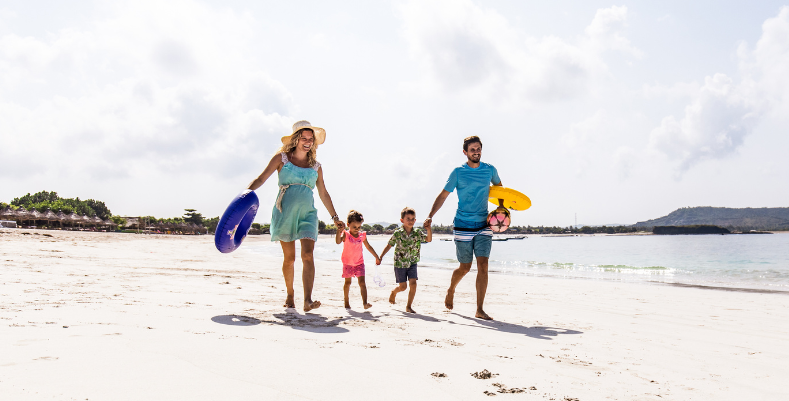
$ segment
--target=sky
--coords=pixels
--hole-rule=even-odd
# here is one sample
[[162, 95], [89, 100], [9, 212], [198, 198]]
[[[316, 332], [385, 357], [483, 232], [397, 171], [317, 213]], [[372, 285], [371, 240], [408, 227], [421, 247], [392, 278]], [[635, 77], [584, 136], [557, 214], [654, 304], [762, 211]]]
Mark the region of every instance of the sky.
[[[632, 224], [690, 206], [749, 207], [789, 207], [789, 170], [786, 159], [789, 134], [789, 3], [770, 1], [661, 1], [643, 2], [460, 0], [378, 1], [122, 1], [1, 1], [0, 6], [0, 202], [47, 189], [61, 196], [103, 200], [115, 215], [173, 217], [192, 207], [206, 216], [216, 216], [263, 170], [294, 122], [305, 119], [327, 131], [326, 143], [317, 148], [326, 186], [341, 217], [351, 209], [362, 211], [367, 222], [397, 222], [403, 206], [415, 207], [418, 219], [426, 216], [452, 169], [463, 164], [462, 138], [477, 134], [483, 141], [482, 161], [495, 165], [504, 184], [530, 196], [533, 207], [513, 214], [513, 225], [572, 225], [576, 215], [579, 224]], [[274, 176], [257, 191], [262, 203], [256, 222], [269, 223], [278, 187]], [[450, 225], [458, 200], [453, 193], [433, 222]], [[330, 221], [329, 213], [315, 196], [320, 220]]]

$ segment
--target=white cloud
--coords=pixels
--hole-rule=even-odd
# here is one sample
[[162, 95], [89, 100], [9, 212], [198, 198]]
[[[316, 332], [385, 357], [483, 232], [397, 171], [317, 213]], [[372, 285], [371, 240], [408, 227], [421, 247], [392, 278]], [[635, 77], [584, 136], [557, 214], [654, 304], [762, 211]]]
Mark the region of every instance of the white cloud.
[[412, 57], [421, 63], [429, 78], [421, 86], [465, 95], [487, 101], [491, 100], [508, 101], [516, 100], [549, 101], [573, 98], [585, 94], [592, 79], [607, 75], [607, 67], [603, 56], [606, 51], [617, 50], [639, 58], [642, 54], [620, 33], [626, 22], [627, 7], [615, 7], [599, 10], [586, 30], [586, 34], [571, 41], [553, 36], [537, 37], [529, 36], [509, 23], [508, 19], [495, 11], [481, 8], [470, 1], [435, 0], [431, 1], [412, 1], [403, 6], [404, 34], [409, 44]]
[[113, 14], [92, 25], [55, 32], [44, 38], [26, 37], [10, 34], [0, 37], [0, 119], [4, 126], [4, 146], [0, 147], [0, 169], [22, 175], [48, 174], [56, 177], [81, 176], [99, 179], [157, 175], [162, 173], [207, 174], [225, 177], [256, 169], [274, 149], [280, 134], [289, 128], [296, 106], [288, 89], [257, 68], [257, 57], [242, 49], [254, 47], [248, 41], [252, 21], [246, 16], [213, 9], [201, 4], [184, 1], [175, 3], [129, 2], [118, 7]]
[[660, 126], [652, 130], [650, 137], [650, 143], [652, 147], [679, 161], [679, 168], [682, 173], [701, 160], [726, 157], [731, 154], [742, 144], [745, 137], [751, 133], [759, 115], [758, 105], [752, 100], [752, 94], [747, 92], [745, 86], [735, 84], [732, 79], [724, 74], [718, 74], [705, 78], [705, 84], [699, 91], [695, 100], [685, 108], [684, 116], [679, 120], [672, 116], [664, 117]]
[[688, 84], [680, 84], [669, 88], [645, 87], [645, 94], [686, 95], [690, 92], [695, 92], [682, 117], [668, 116], [662, 119], [660, 126], [653, 129], [650, 135], [650, 145], [676, 161], [679, 174], [683, 173], [701, 161], [728, 157], [739, 149], [764, 115], [778, 110], [789, 111], [789, 97], [785, 96], [789, 88], [789, 78], [786, 73], [789, 69], [789, 7], [783, 7], [776, 17], [766, 20], [762, 27], [762, 35], [751, 52], [746, 44], [741, 44], [738, 50], [741, 78], [737, 80], [724, 74], [716, 74], [706, 77], [704, 85], [695, 90]]

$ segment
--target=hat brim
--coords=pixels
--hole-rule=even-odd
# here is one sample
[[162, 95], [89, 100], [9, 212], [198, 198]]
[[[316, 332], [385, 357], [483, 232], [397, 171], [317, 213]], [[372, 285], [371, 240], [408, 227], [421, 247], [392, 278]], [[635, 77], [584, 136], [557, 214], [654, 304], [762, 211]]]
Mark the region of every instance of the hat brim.
[[286, 145], [290, 142], [290, 138], [297, 132], [304, 129], [309, 129], [313, 131], [315, 136], [315, 145], [322, 145], [325, 141], [326, 133], [324, 129], [319, 127], [305, 126], [304, 127], [300, 127], [297, 131], [290, 135], [283, 136], [281, 139], [282, 145]]

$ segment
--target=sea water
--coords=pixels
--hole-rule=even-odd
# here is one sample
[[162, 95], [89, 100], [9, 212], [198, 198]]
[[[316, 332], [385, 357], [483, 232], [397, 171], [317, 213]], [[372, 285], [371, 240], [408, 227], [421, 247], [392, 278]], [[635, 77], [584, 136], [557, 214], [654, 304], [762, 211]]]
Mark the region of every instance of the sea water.
[[[789, 232], [776, 234], [730, 235], [643, 235], [547, 236], [531, 235], [519, 240], [494, 241], [489, 263], [489, 271], [502, 274], [642, 282], [651, 282], [765, 290], [789, 291]], [[420, 268], [455, 269], [457, 265], [454, 242], [439, 240], [450, 236], [437, 236], [432, 243], [422, 245]], [[315, 259], [339, 263], [343, 245], [335, 245], [334, 240], [322, 237], [316, 244]], [[278, 242], [248, 246], [249, 251], [275, 255], [282, 255]], [[370, 236], [367, 241], [380, 253], [386, 245], [389, 236]], [[385, 275], [392, 267], [392, 250], [381, 267]], [[366, 264], [371, 268], [374, 264], [374, 258], [365, 251]]]

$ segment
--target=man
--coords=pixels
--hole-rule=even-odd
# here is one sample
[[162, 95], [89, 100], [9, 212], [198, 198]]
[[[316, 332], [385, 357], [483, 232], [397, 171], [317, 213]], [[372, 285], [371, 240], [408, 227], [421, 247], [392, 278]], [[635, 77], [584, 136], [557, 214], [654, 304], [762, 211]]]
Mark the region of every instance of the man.
[[[460, 264], [459, 268], [454, 270], [445, 300], [446, 309], [453, 309], [453, 300], [456, 286], [470, 270], [474, 256], [476, 256], [478, 272], [476, 280], [477, 302], [476, 317], [487, 320], [493, 320], [483, 309], [488, 280], [488, 262], [492, 241], [492, 232], [487, 225], [489, 185], [502, 186], [501, 181], [494, 166], [481, 162], [482, 143], [479, 137], [472, 136], [464, 139], [463, 152], [467, 158], [467, 162], [453, 170], [444, 188], [436, 199], [425, 224], [430, 224], [433, 217], [442, 206], [449, 194], [456, 188], [458, 192], [458, 206], [454, 221], [454, 240], [457, 258]], [[507, 210], [503, 207], [503, 200], [499, 200], [499, 209]]]

